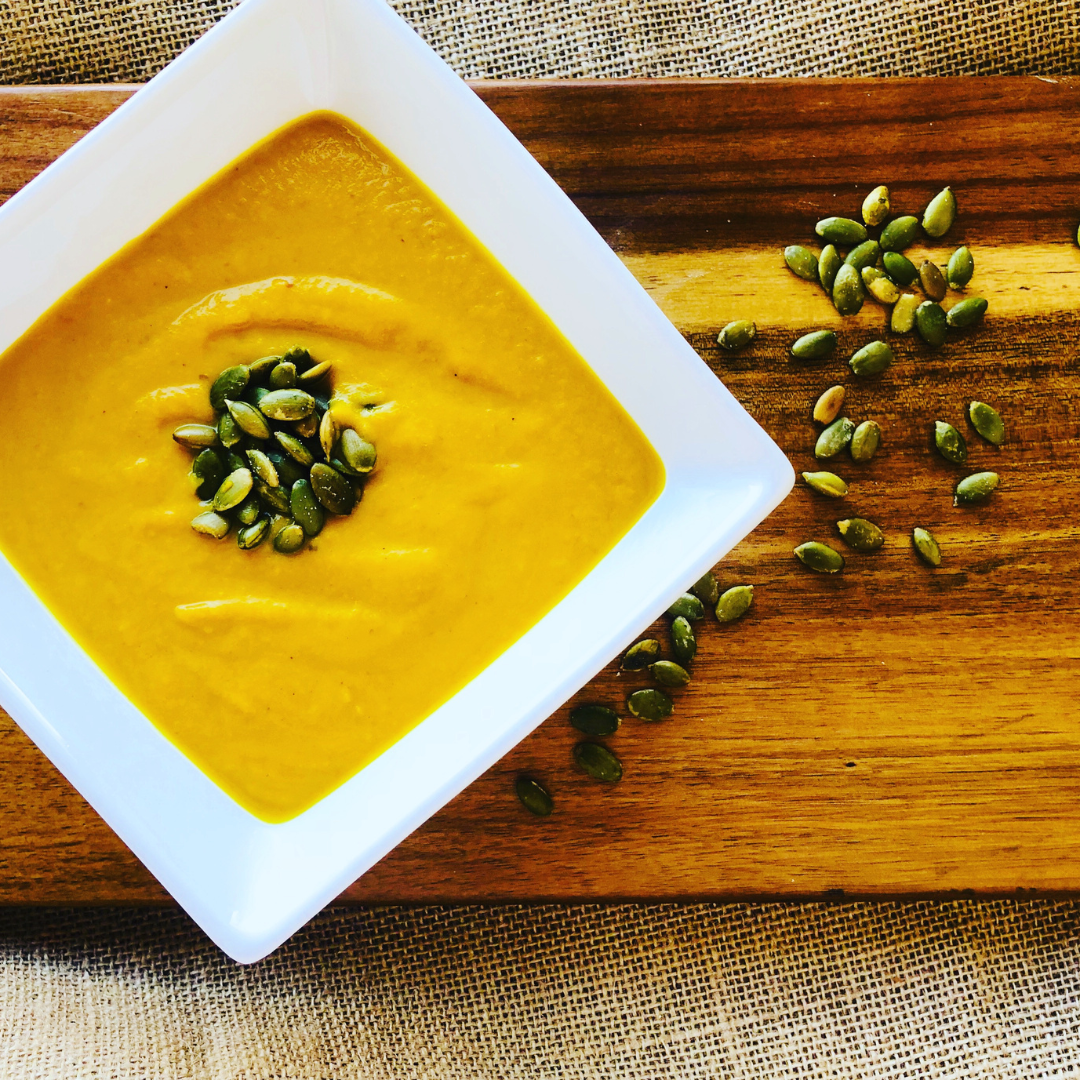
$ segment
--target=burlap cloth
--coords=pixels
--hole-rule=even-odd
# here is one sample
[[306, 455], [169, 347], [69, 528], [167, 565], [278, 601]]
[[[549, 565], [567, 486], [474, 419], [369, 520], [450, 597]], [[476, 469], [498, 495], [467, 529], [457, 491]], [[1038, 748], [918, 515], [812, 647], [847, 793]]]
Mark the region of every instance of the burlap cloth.
[[[69, 1078], [259, 1080], [263, 1078], [533, 1078], [713, 1076], [748, 1078], [1036, 1078], [1080, 1075], [1080, 906], [1068, 903], [964, 903], [936, 905], [396, 908], [327, 912], [266, 962], [245, 969], [228, 962], [180, 913], [155, 911], [36, 911], [0, 913], [0, 1079]], [[395, 0], [395, 6], [462, 75], [473, 77], [1033, 73], [1080, 73], [1080, 4], [1075, 0], [957, 3], [862, 0]], [[136, 81], [149, 77], [233, 6], [232, 0], [0, 0], [0, 83]]]

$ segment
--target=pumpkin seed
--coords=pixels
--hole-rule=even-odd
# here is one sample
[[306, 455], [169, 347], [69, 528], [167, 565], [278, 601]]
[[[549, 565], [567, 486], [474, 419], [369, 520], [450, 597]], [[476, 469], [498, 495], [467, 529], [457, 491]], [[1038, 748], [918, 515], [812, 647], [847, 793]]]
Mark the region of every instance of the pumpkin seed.
[[251, 550], [263, 543], [269, 534], [270, 528], [270, 519], [264, 516], [258, 519], [253, 523], [240, 529], [237, 535], [237, 542], [239, 547], [244, 550]]
[[939, 301], [943, 299], [947, 292], [947, 283], [939, 267], [928, 259], [921, 264], [919, 271], [920, 283], [926, 295], [930, 300]]
[[843, 556], [828, 545], [814, 541], [810, 541], [796, 547], [793, 552], [799, 560], [810, 569], [823, 573], [835, 573], [841, 570], [845, 564]]
[[244, 439], [244, 433], [228, 411], [223, 411], [218, 419], [217, 428], [218, 436], [220, 443], [228, 449], [238, 445]]
[[297, 381], [297, 372], [295, 364], [283, 360], [274, 367], [269, 376], [268, 385], [271, 391], [276, 390], [295, 388]]
[[324, 361], [314, 365], [306, 371], [299, 375], [298, 382], [307, 385], [311, 385], [316, 383], [329, 373], [333, 364], [329, 361]]
[[245, 457], [242, 456], [234, 451], [228, 451], [225, 456], [226, 472], [233, 472], [248, 467], [248, 463]]
[[335, 457], [331, 457], [329, 464], [336, 470], [346, 476], [356, 477], [360, 476], [348, 464]]
[[342, 456], [351, 469], [357, 473], [363, 475], [369, 473], [374, 469], [376, 461], [376, 448], [351, 428], [344, 428], [341, 433], [339, 443]]
[[948, 461], [955, 464], [963, 464], [967, 459], [968, 452], [965, 440], [960, 432], [952, 425], [946, 422], [938, 420], [935, 424], [934, 438], [936, 447], [940, 455]]
[[282, 421], [293, 421], [301, 419], [311, 413], [317, 405], [311, 394], [301, 389], [290, 388], [270, 391], [260, 402], [258, 407], [264, 415], [272, 419]]
[[298, 372], [304, 372], [312, 366], [313, 361], [309, 352], [307, 349], [298, 345], [293, 345], [283, 354], [282, 359], [285, 362], [289, 362], [294, 364]]
[[823, 392], [815, 404], [813, 412], [813, 418], [816, 422], [827, 425], [833, 422], [837, 417], [843, 404], [845, 396], [845, 388], [841, 385], [836, 385]]
[[323, 414], [320, 423], [318, 434], [321, 448], [325, 458], [330, 459], [337, 436], [337, 426], [328, 408]]
[[883, 546], [884, 540], [884, 535], [881, 529], [875, 524], [864, 518], [857, 518], [838, 520], [837, 526], [840, 533], [845, 542], [854, 550], [865, 553], [877, 550]]
[[671, 715], [674, 707], [671, 699], [667, 694], [660, 690], [649, 688], [636, 691], [630, 694], [627, 699], [627, 708], [633, 716], [648, 721], [659, 721]]
[[317, 463], [312, 466], [310, 477], [312, 487], [319, 502], [332, 513], [340, 515], [350, 514], [355, 506], [357, 499], [356, 491], [344, 476], [326, 464]]
[[267, 455], [261, 450], [254, 449], [245, 452], [253, 474], [270, 487], [276, 487], [280, 483], [277, 471], [273, 463]]
[[224, 466], [220, 457], [214, 450], [208, 448], [201, 451], [192, 462], [191, 474], [196, 484], [196, 494], [199, 499], [210, 499], [219, 487], [226, 474]]
[[886, 305], [892, 305], [898, 300], [901, 294], [901, 290], [884, 271], [872, 266], [862, 268], [861, 274], [864, 286], [869, 293], [878, 301]]
[[242, 399], [245, 402], [257, 408], [262, 400], [269, 392], [265, 386], [249, 386]]
[[690, 593], [684, 593], [669, 607], [667, 614], [673, 617], [682, 616], [691, 621], [700, 620], [704, 615], [704, 606], [699, 598]]
[[941, 565], [941, 553], [939, 545], [930, 532], [920, 527], [915, 527], [912, 534], [913, 544], [918, 555], [924, 562], [932, 567], [937, 567]]
[[946, 337], [947, 323], [945, 312], [935, 301], [923, 301], [917, 308], [915, 314], [915, 320], [917, 331], [924, 342], [933, 348], [941, 347]]
[[269, 376], [270, 373], [277, 364], [281, 362], [282, 357], [278, 355], [268, 355], [254, 361], [248, 368], [251, 381], [261, 381]]
[[887, 251], [883, 257], [884, 267], [890, 278], [900, 286], [906, 287], [912, 284], [918, 276], [918, 271], [914, 264], [902, 254], [895, 251]]
[[969, 475], [960, 481], [955, 490], [954, 505], [967, 505], [980, 503], [988, 499], [998, 485], [999, 477], [997, 473], [987, 471]]
[[936, 239], [942, 237], [951, 227], [955, 220], [957, 211], [957, 202], [955, 196], [950, 187], [946, 187], [933, 198], [924, 210], [922, 221], [923, 228], [927, 235]]
[[677, 661], [685, 666], [693, 659], [697, 649], [696, 640], [691, 624], [684, 616], [674, 618], [671, 629], [672, 649]]
[[854, 267], [860, 272], [865, 268], [874, 266], [877, 262], [881, 255], [881, 249], [879, 244], [876, 240], [868, 239], [852, 249], [844, 260], [846, 264]]
[[520, 802], [530, 813], [538, 817], [545, 817], [550, 815], [553, 809], [553, 800], [549, 793], [536, 781], [528, 777], [520, 776], [515, 780], [515, 791]]
[[894, 333], [901, 334], [909, 333], [915, 326], [917, 309], [920, 303], [918, 296], [910, 293], [904, 293], [899, 298], [893, 308], [890, 320], [890, 328]]
[[621, 722], [617, 712], [605, 706], [593, 704], [586, 704], [575, 708], [570, 712], [569, 719], [572, 726], [579, 731], [585, 734], [595, 736], [609, 736], [614, 734], [618, 731]]
[[172, 434], [173, 440], [189, 449], [200, 450], [214, 446], [218, 443], [218, 434], [216, 428], [210, 425], [199, 423], [189, 423], [177, 427]]
[[703, 604], [710, 606], [716, 604], [720, 594], [719, 584], [711, 572], [707, 572], [692, 586], [690, 591], [700, 599]]
[[850, 359], [849, 364], [854, 374], [858, 376], [871, 376], [880, 374], [890, 366], [894, 358], [893, 350], [884, 342], [880, 341], [872, 341], [854, 353]]
[[861, 422], [853, 433], [850, 445], [850, 453], [853, 461], [862, 463], [870, 460], [879, 448], [881, 440], [881, 428], [875, 421], [869, 420]]
[[867, 238], [867, 231], [863, 224], [848, 218], [834, 216], [823, 219], [817, 222], [815, 229], [816, 234], [827, 242], [846, 247], [850, 247], [863, 243]]
[[276, 451], [268, 451], [267, 455], [274, 465], [279, 477], [280, 484], [288, 491], [297, 480], [308, 477], [308, 470], [290, 456]]
[[969, 248], [961, 245], [950, 257], [946, 269], [946, 278], [949, 285], [955, 289], [963, 288], [970, 282], [974, 271], [974, 260]]
[[306, 467], [310, 467], [315, 461], [314, 456], [303, 442], [295, 436], [287, 432], [281, 431], [274, 431], [274, 437], [283, 450], [294, 460]]
[[799, 245], [790, 245], [784, 249], [783, 255], [788, 268], [799, 277], [805, 280], [814, 281], [818, 279], [818, 259], [810, 250]]
[[231, 509], [243, 502], [253, 488], [253, 477], [251, 471], [246, 468], [241, 468], [229, 474], [222, 482], [213, 498], [212, 509], [219, 512]]
[[270, 427], [262, 413], [248, 402], [228, 400], [226, 406], [229, 412], [242, 431], [254, 438], [262, 440], [270, 439]]
[[999, 413], [992, 407], [985, 403], [973, 400], [968, 407], [968, 414], [971, 422], [980, 436], [995, 446], [999, 446], [1003, 443], [1005, 435], [1005, 429], [1003, 421]]
[[716, 606], [715, 613], [718, 620], [723, 623], [732, 622], [742, 617], [749, 609], [753, 600], [754, 591], [753, 586], [741, 585], [726, 590], [720, 597]]
[[839, 269], [843, 264], [843, 260], [833, 244], [827, 244], [822, 250], [818, 260], [818, 280], [826, 292], [831, 295], [836, 275]]
[[848, 492], [848, 486], [840, 477], [833, 473], [825, 471], [817, 472], [803, 472], [802, 476], [806, 483], [814, 490], [829, 497], [838, 498], [844, 497]]
[[270, 510], [278, 514], [285, 515], [290, 514], [290, 502], [289, 495], [282, 486], [271, 487], [258, 480], [254, 486], [255, 493], [260, 502]]
[[230, 522], [224, 517], [212, 511], [207, 511], [197, 515], [191, 522], [192, 529], [199, 534], [209, 536], [218, 539], [222, 539], [228, 534], [230, 527]]
[[838, 270], [833, 284], [832, 299], [837, 312], [844, 317], [856, 314], [861, 310], [865, 297], [865, 292], [859, 272], [853, 267], [846, 264]]
[[305, 479], [299, 479], [292, 486], [289, 499], [290, 510], [293, 517], [309, 537], [317, 536], [324, 526], [325, 516], [323, 509], [316, 498], [310, 482]]
[[889, 215], [891, 206], [888, 188], [884, 185], [880, 185], [872, 190], [865, 198], [862, 205], [862, 216], [865, 223], [870, 226], [876, 226], [882, 223]]
[[273, 540], [273, 548], [280, 553], [291, 554], [299, 551], [305, 541], [305, 535], [301, 526], [294, 522], [287, 524], [276, 533]]
[[650, 670], [652, 677], [659, 685], [667, 687], [675, 687], [687, 685], [690, 681], [690, 673], [679, 664], [668, 660], [660, 660], [651, 665]]
[[846, 417], [840, 417], [821, 432], [818, 437], [815, 447], [815, 456], [820, 459], [828, 459], [834, 457], [850, 443], [855, 427], [854, 423]]
[[721, 330], [717, 338], [718, 345], [728, 351], [733, 351], [746, 346], [756, 337], [757, 330], [755, 322], [744, 320], [737, 320], [729, 323]]
[[295, 433], [302, 438], [310, 439], [316, 436], [318, 432], [320, 424], [320, 417], [317, 411], [316, 411], [301, 419], [292, 423], [292, 428]]
[[919, 222], [916, 217], [908, 215], [895, 218], [884, 226], [879, 237], [879, 243], [884, 251], [902, 251], [913, 243], [919, 232]]
[[242, 525], [247, 526], [254, 524], [258, 518], [260, 513], [260, 506], [256, 495], [250, 495], [237, 507], [235, 515], [237, 522]]
[[645, 668], [659, 658], [660, 652], [660, 642], [656, 639], [643, 639], [630, 647], [624, 655], [620, 666], [622, 670], [639, 670]]
[[623, 774], [622, 766], [618, 758], [609, 750], [601, 744], [589, 742], [581, 742], [573, 748], [573, 757], [576, 764], [592, 778], [608, 782], [618, 782]]
[[236, 399], [240, 398], [249, 382], [249, 369], [243, 365], [237, 365], [226, 369], [220, 373], [211, 386], [209, 394], [211, 406], [216, 410], [224, 410], [226, 399]]
[[809, 333], [797, 339], [791, 348], [791, 355], [800, 360], [816, 360], [823, 359], [829, 355], [835, 350], [837, 343], [837, 337], [834, 331], [823, 330]]
[[986, 299], [979, 297], [967, 297], [956, 304], [947, 312], [947, 322], [950, 327], [964, 329], [972, 326], [981, 320], [987, 309], [988, 303]]

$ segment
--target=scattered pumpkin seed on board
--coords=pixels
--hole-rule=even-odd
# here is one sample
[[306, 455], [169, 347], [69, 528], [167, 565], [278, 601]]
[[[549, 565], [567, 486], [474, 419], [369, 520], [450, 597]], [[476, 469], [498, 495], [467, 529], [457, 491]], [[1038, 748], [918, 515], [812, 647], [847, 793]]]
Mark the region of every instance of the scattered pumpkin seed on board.
[[893, 219], [884, 226], [879, 237], [879, 243], [884, 251], [903, 251], [913, 243], [917, 237], [920, 230], [918, 218], [910, 215], [905, 215]]
[[805, 280], [812, 281], [818, 280], [818, 257], [808, 249], [800, 245], [790, 245], [784, 249], [783, 255], [787, 266], [797, 276]]
[[823, 248], [818, 260], [818, 279], [825, 291], [831, 295], [836, 275], [844, 261], [833, 244], [828, 244]]
[[861, 274], [864, 286], [869, 294], [879, 302], [888, 306], [893, 304], [900, 298], [901, 290], [897, 285], [884, 271], [872, 266], [862, 268]]
[[890, 319], [890, 328], [894, 333], [901, 334], [910, 333], [915, 326], [917, 309], [921, 302], [916, 294], [904, 293], [898, 299], [893, 308]]
[[834, 331], [824, 330], [811, 332], [798, 338], [791, 347], [791, 355], [800, 360], [818, 360], [826, 358], [833, 353], [837, 345], [837, 336]]
[[849, 365], [854, 374], [861, 377], [867, 377], [881, 374], [892, 364], [894, 357], [892, 349], [883, 341], [873, 341], [859, 349], [849, 360]]
[[880, 527], [867, 519], [857, 517], [837, 521], [837, 527], [844, 541], [854, 550], [864, 553], [872, 552], [882, 548], [884, 541], [884, 535]]
[[851, 441], [855, 427], [854, 423], [847, 417], [840, 417], [822, 431], [818, 437], [815, 447], [815, 456], [819, 459], [829, 459], [841, 452]]
[[841, 385], [834, 385], [822, 393], [815, 404], [813, 412], [813, 418], [816, 422], [827, 425], [833, 422], [838, 416], [845, 399], [845, 388]]
[[679, 616], [674, 619], [671, 629], [672, 650], [677, 661], [684, 666], [690, 662], [696, 654], [697, 648], [696, 638], [690, 623], [685, 617]]
[[719, 585], [714, 575], [710, 572], [706, 572], [691, 588], [691, 592], [701, 600], [704, 605], [709, 606], [715, 605], [720, 595]]
[[718, 335], [717, 340], [718, 345], [728, 351], [733, 351], [744, 347], [749, 344], [755, 339], [757, 332], [756, 323], [746, 320], [735, 320], [724, 326]]
[[844, 568], [845, 561], [842, 555], [830, 546], [816, 541], [810, 541], [800, 545], [793, 550], [795, 555], [806, 567], [821, 573], [835, 573]]
[[690, 681], [689, 672], [679, 664], [668, 660], [661, 660], [654, 663], [650, 668], [650, 672], [653, 678], [659, 685], [667, 687], [675, 687], [687, 685]]
[[902, 287], [910, 286], [918, 277], [918, 271], [914, 264], [898, 251], [886, 251], [883, 256], [883, 263], [886, 272], [892, 280]]
[[915, 527], [912, 534], [913, 545], [919, 557], [928, 565], [932, 567], [939, 567], [941, 563], [941, 550], [936, 540], [930, 532], [924, 528]]
[[1003, 443], [1005, 436], [1005, 429], [1003, 421], [1000, 415], [992, 406], [980, 401], [972, 401], [968, 407], [968, 414], [971, 422], [980, 436], [995, 446], [999, 446]]
[[997, 487], [999, 482], [999, 475], [994, 472], [987, 471], [969, 475], [960, 481], [956, 487], [954, 497], [954, 506], [976, 504], [986, 501]]
[[950, 287], [957, 289], [965, 287], [970, 281], [974, 272], [974, 260], [969, 248], [961, 245], [949, 258], [946, 270], [946, 279]]
[[865, 291], [860, 274], [854, 267], [846, 264], [839, 268], [833, 285], [832, 296], [834, 306], [839, 314], [843, 316], [850, 316], [858, 313], [862, 308], [865, 298]]
[[618, 731], [621, 722], [617, 713], [608, 707], [596, 704], [587, 704], [574, 708], [569, 715], [569, 721], [575, 729], [587, 735], [603, 737], [613, 735]]
[[637, 642], [630, 647], [623, 656], [620, 666], [622, 670], [632, 671], [645, 668], [659, 658], [660, 652], [660, 642], [656, 639], [647, 638]]
[[600, 744], [591, 742], [580, 742], [573, 749], [573, 757], [576, 764], [592, 778], [612, 783], [617, 782], [622, 778], [623, 772], [621, 762], [608, 748]]
[[553, 808], [553, 799], [547, 790], [535, 780], [524, 776], [519, 776], [515, 782], [515, 791], [519, 800], [526, 810], [538, 817], [545, 817], [551, 815]]
[[957, 200], [950, 187], [946, 187], [933, 198], [927, 206], [923, 213], [922, 224], [924, 230], [929, 237], [937, 239], [943, 236], [948, 232], [955, 220], [957, 212]]
[[947, 329], [947, 320], [944, 310], [935, 301], [923, 301], [917, 308], [915, 314], [915, 324], [919, 335], [926, 344], [933, 348], [940, 347], [945, 341]]
[[698, 597], [688, 592], [679, 597], [669, 608], [667, 614], [675, 617], [682, 616], [693, 622], [699, 620], [704, 617], [704, 605]]
[[947, 294], [947, 283], [939, 267], [930, 260], [926, 260], [920, 265], [919, 272], [920, 283], [928, 299], [935, 301], [941, 301]]
[[866, 268], [874, 266], [881, 256], [881, 247], [876, 240], [868, 239], [852, 249], [844, 260], [845, 264], [852, 266], [861, 273]]
[[960, 301], [948, 310], [947, 317], [947, 322], [950, 327], [964, 329], [972, 326], [981, 320], [987, 309], [988, 305], [987, 300], [981, 297], [969, 297]]
[[863, 243], [867, 238], [867, 232], [864, 225], [852, 219], [833, 216], [818, 221], [815, 227], [815, 231], [818, 236], [827, 242], [841, 246], [850, 247]]
[[627, 708], [633, 716], [650, 722], [663, 720], [672, 714], [674, 706], [670, 697], [661, 690], [648, 688], [636, 691], [630, 694], [627, 699]]
[[941, 456], [946, 460], [955, 464], [962, 464], [966, 462], [968, 453], [965, 439], [955, 427], [947, 422], [938, 420], [935, 424], [934, 438], [936, 448]]
[[861, 463], [868, 461], [872, 458], [880, 446], [882, 435], [881, 428], [875, 421], [867, 420], [859, 424], [853, 433], [850, 445], [850, 453], [853, 461]]
[[848, 494], [848, 485], [836, 474], [826, 471], [817, 472], [803, 472], [802, 476], [809, 487], [822, 494], [834, 498], [841, 498]]
[[715, 611], [717, 619], [722, 623], [732, 622], [744, 616], [751, 606], [754, 595], [754, 587], [748, 585], [734, 586], [727, 590], [719, 597]]
[[862, 205], [862, 213], [863, 221], [869, 226], [876, 226], [885, 221], [889, 214], [891, 209], [890, 197], [888, 189], [885, 185], [878, 185], [865, 198]]

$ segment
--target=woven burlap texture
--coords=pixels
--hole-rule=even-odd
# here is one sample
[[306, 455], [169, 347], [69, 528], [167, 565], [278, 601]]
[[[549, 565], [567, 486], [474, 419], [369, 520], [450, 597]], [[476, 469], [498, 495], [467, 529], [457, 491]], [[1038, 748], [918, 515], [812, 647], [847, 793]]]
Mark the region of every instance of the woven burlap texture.
[[[472, 78], [848, 75], [1068, 74], [1080, 72], [1080, 10], [1074, 0], [876, 0], [476, 0], [392, 0], [396, 8], [458, 73]], [[236, 5], [233, 0], [0, 0], [0, 84], [139, 81], [149, 78]]]
[[6, 913], [0, 921], [0, 1080], [111, 1078], [115, 1080], [332, 1080], [534, 1080], [592, 1078], [728, 1077], [749, 1080], [892, 1078], [1027, 1080], [1080, 1074], [1080, 904], [1001, 902], [888, 905], [396, 908], [326, 912], [266, 961], [244, 969], [226, 960], [179, 914], [158, 911]]

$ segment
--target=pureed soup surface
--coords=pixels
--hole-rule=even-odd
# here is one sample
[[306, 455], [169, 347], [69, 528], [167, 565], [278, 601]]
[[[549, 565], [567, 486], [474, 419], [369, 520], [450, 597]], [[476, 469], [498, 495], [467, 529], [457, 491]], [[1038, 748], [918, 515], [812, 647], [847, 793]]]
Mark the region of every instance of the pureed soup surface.
[[[302, 118], [244, 155], [61, 299], [0, 360], [4, 400], [0, 490], [5, 506], [42, 510], [0, 515], [0, 548], [44, 602], [124, 693], [171, 741], [240, 804], [265, 821], [289, 820], [348, 779], [464, 686], [565, 596], [635, 523], [663, 489], [663, 465], [643, 434], [559, 332], [459, 221], [377, 142], [339, 117], [324, 113]], [[333, 415], [378, 446], [379, 463], [351, 517], [328, 517], [324, 531], [295, 556], [200, 536], [188, 524], [201, 509], [187, 477], [192, 455], [169, 437], [183, 421], [212, 421], [207, 388], [221, 369], [284, 350], [294, 343], [333, 363]], [[42, 509], [45, 492], [56, 496], [55, 513]]]

